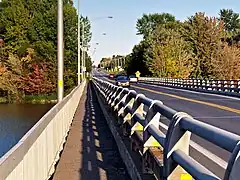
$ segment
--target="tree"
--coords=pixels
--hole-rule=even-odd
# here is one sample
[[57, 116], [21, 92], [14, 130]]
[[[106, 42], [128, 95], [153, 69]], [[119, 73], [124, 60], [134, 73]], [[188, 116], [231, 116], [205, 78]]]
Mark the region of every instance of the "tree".
[[92, 69], [92, 63], [91, 58], [86, 51], [85, 53], [86, 67], [86, 71], [90, 73], [91, 73]]
[[239, 14], [232, 11], [234, 10], [231, 9], [221, 9], [219, 14], [220, 18], [218, 18], [224, 22], [224, 27], [226, 31], [234, 34], [235, 35], [240, 32], [240, 21]]
[[145, 41], [141, 41], [138, 45], [135, 45], [133, 49], [131, 54], [126, 57], [126, 70], [128, 75], [134, 74], [138, 71], [140, 71], [142, 76], [148, 75], [152, 74], [151, 73], [148, 69], [145, 62], [145, 58], [144, 55], [148, 45]]
[[[57, 58], [57, 1], [53, 0], [43, 0], [39, 1], [31, 0], [3, 0], [0, 5], [0, 37], [3, 37], [4, 43], [3, 47], [1, 43], [1, 61], [3, 60], [8, 72], [14, 74], [13, 70], [8, 67], [9, 62], [9, 57], [13, 57], [20, 61], [28, 59], [28, 50], [30, 49], [34, 50], [34, 56], [29, 64], [24, 62], [21, 66], [15, 68], [23, 68], [21, 75], [22, 80], [33, 76], [40, 77], [35, 74], [40, 73], [42, 68], [48, 74], [43, 76], [52, 82], [50, 84], [57, 84], [57, 68], [56, 70]], [[78, 18], [76, 10], [73, 5], [73, 0], [63, 0], [64, 20], [64, 86], [65, 89], [72, 89], [77, 83], [77, 24]], [[84, 33], [85, 39], [85, 46], [88, 46], [91, 36], [90, 27], [91, 29], [90, 23], [87, 17], [81, 17], [82, 24], [81, 25], [81, 30], [84, 23], [85, 29]], [[33, 71], [25, 67], [31, 67], [36, 69]], [[22, 91], [23, 87], [19, 85], [18, 90]], [[23, 91], [27, 91], [25, 87]], [[57, 88], [53, 88], [54, 91]]]
[[236, 45], [232, 45], [230, 46], [226, 43], [224, 43], [222, 47], [222, 49], [220, 49], [214, 64], [213, 63], [215, 73], [217, 78], [222, 79], [228, 79], [226, 80], [233, 79], [240, 79], [240, 48]]
[[147, 68], [151, 71], [154, 76], [163, 77], [180, 78], [184, 78], [188, 77], [191, 72], [191, 61], [190, 61], [192, 53], [191, 48], [182, 36], [181, 32], [181, 28], [180, 24], [176, 22], [175, 25], [171, 23], [171, 25], [167, 23], [165, 25], [161, 25], [156, 28], [152, 36], [148, 37], [148, 47], [145, 54]]
[[41, 64], [31, 64], [30, 63], [29, 68], [33, 71], [30, 73], [25, 77], [21, 77], [22, 85], [23, 86], [19, 88], [26, 92], [24, 93], [37, 95], [40, 94], [47, 94], [53, 92], [55, 88], [55, 85], [48, 79], [48, 75], [47, 72], [48, 72], [47, 68], [48, 66], [43, 63], [39, 63]]
[[189, 20], [185, 22], [184, 31], [185, 31], [184, 36], [185, 40], [191, 45], [193, 52], [193, 69], [191, 77], [198, 78], [214, 78], [216, 75], [213, 68], [214, 61], [216, 58], [217, 54], [222, 47], [222, 40], [226, 35], [224, 31], [224, 25], [221, 20], [220, 23], [216, 18], [208, 17], [203, 13], [196, 13], [194, 17], [193, 15]]
[[155, 13], [153, 14], [143, 14], [143, 15], [139, 20], [138, 18], [136, 26], [138, 33], [136, 34], [141, 35], [143, 35], [144, 38], [151, 34], [155, 29], [158, 25], [164, 24], [168, 22], [174, 22], [176, 21], [174, 16], [168, 13], [164, 13], [158, 14], [160, 13]]
[[20, 55], [23, 55], [21, 54], [23, 47], [27, 47], [29, 43], [27, 36], [26, 36], [32, 21], [28, 9], [26, 9], [22, 0], [10, 0], [12, 1], [3, 0], [1, 4], [2, 9], [0, 12], [0, 22], [1, 26], [4, 30], [1, 31], [3, 37], [6, 45], [6, 46], [3, 47], [9, 52], [7, 53], [16, 53]]

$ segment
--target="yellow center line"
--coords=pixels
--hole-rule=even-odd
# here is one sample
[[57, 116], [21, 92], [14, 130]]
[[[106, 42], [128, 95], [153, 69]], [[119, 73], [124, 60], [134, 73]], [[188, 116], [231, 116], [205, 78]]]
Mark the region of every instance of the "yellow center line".
[[153, 90], [146, 88], [141, 87], [132, 85], [132, 87], [143, 90], [157, 94], [163, 95], [167, 96], [172, 97], [183, 100], [196, 103], [201, 104], [207, 105], [213, 107], [224, 110], [232, 112], [239, 114], [240, 114], [240, 109], [231, 108], [229, 107], [216, 104], [203, 101], [192, 99], [191, 99], [184, 97], [171, 94], [165, 93], [158, 91]]
[[[192, 99], [184, 97], [171, 94], [165, 93], [158, 91], [157, 91], [150, 89], [137, 86], [133, 85], [130, 86], [132, 87], [143, 90], [157, 94], [163, 95], [179, 99], [187, 101], [196, 103], [201, 104], [202, 104], [213, 107], [227, 111], [235, 113], [240, 114], [240, 109], [231, 108], [229, 107], [216, 104], [203, 101]], [[113, 82], [115, 81], [111, 80], [109, 81]]]

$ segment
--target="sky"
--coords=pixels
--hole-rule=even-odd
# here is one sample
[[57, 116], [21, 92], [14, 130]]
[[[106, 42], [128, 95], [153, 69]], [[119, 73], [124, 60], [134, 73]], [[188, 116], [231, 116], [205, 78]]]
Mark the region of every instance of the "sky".
[[[90, 52], [94, 64], [98, 64], [103, 57], [110, 57], [113, 55], [126, 55], [130, 53], [134, 45], [140, 42], [141, 36], [137, 35], [136, 24], [137, 19], [141, 17], [145, 12], [146, 14], [153, 13], [160, 13], [165, 12], [173, 14], [177, 20], [184, 20], [197, 12], [205, 12], [209, 16], [217, 16], [220, 9], [227, 8], [233, 9], [236, 12], [240, 13], [240, 0], [195, 0], [197, 1], [189, 0], [80, 0], [80, 12], [83, 16], [87, 16], [90, 20], [92, 28], [92, 38]], [[77, 3], [78, 0], [74, 0], [74, 5], [77, 9], [78, 4]], [[112, 16], [114, 19], [108, 19], [107, 16]], [[102, 34], [106, 32], [106, 36]], [[95, 44], [99, 42], [99, 46]], [[97, 51], [93, 51], [95, 47]]]

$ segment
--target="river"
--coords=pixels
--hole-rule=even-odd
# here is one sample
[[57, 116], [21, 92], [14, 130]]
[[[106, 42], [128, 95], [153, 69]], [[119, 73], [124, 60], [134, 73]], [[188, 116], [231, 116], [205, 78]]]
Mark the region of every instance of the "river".
[[27, 104], [20, 105], [14, 104], [0, 104], [0, 157], [1, 157], [16, 144], [31, 127], [53, 106], [52, 104], [37, 105]]

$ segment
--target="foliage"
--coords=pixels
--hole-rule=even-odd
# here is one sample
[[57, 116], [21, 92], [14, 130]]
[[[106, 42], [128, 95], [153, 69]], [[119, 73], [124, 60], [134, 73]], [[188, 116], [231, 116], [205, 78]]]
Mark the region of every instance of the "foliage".
[[47, 69], [47, 65], [42, 63], [39, 64], [31, 64], [28, 66], [31, 70], [32, 68], [32, 72], [27, 75], [26, 77], [21, 77], [22, 85], [23, 86], [19, 88], [21, 89], [27, 94], [31, 94], [35, 95], [38, 94], [49, 93], [53, 92], [53, 89], [55, 89], [55, 85], [48, 79], [47, 74], [48, 70]]
[[152, 33], [158, 25], [165, 24], [168, 22], [175, 22], [175, 17], [172, 15], [168, 13], [164, 13], [158, 14], [160, 13], [156, 13], [152, 14], [143, 14], [143, 15], [139, 20], [138, 18], [136, 26], [138, 33], [138, 35], [144, 35], [142, 36], [146, 37]]
[[196, 13], [195, 16], [191, 17], [185, 24], [185, 32], [186, 40], [191, 46], [193, 50], [193, 72], [191, 73], [191, 77], [198, 78], [212, 78], [216, 77], [214, 73], [213, 65], [216, 58], [217, 54], [221, 48], [222, 44], [222, 43], [221, 39], [225, 37], [224, 26], [224, 25], [221, 21], [219, 22], [214, 16], [213, 18], [205, 16], [205, 14], [203, 13]]
[[226, 31], [232, 33], [236, 35], [236, 34], [240, 32], [240, 21], [239, 14], [232, 11], [234, 10], [231, 9], [221, 9], [219, 14], [220, 18], [218, 18], [224, 22], [224, 27]]
[[[5, 90], [14, 99], [21, 99], [26, 94], [33, 94], [31, 95], [51, 93], [56, 91], [57, 73], [57, 1], [51, 0], [43, 0], [39, 1], [31, 0], [2, 0], [0, 7], [0, 37], [3, 38], [4, 43], [1, 43], [0, 50], [0, 82], [0, 90]], [[73, 6], [73, 0], [63, 0], [64, 22], [64, 86], [65, 90], [72, 89], [77, 83], [77, 25], [78, 19], [76, 10]], [[91, 39], [90, 23], [87, 17], [81, 17], [81, 30], [84, 27], [85, 46], [87, 47]], [[91, 60], [88, 56], [88, 66], [91, 65]], [[90, 66], [87, 70], [91, 71]]]
[[[181, 33], [180, 28], [172, 28], [173, 24], [172, 24], [170, 29], [168, 24], [162, 25], [157, 28], [152, 36], [149, 41], [149, 45], [147, 49], [147, 53], [145, 55], [146, 59], [145, 62], [150, 70], [154, 76], [163, 77], [172, 77], [177, 78], [184, 77], [188, 77], [191, 71], [191, 65], [190, 61], [192, 54], [191, 50], [187, 42], [183, 38]], [[180, 27], [177, 23], [175, 25]]]
[[139, 44], [135, 45], [131, 53], [126, 56], [127, 63], [125, 68], [129, 74], [135, 73], [138, 70], [145, 76], [169, 77], [174, 78], [198, 78], [233, 79], [240, 79], [240, 44], [239, 46], [240, 38], [239, 29], [240, 25], [239, 14], [235, 13], [230, 9], [224, 9], [220, 11], [220, 17], [209, 17], [200, 12], [182, 22], [175, 20], [175, 17], [168, 13], [157, 14], [159, 13], [144, 15], [137, 22], [137, 33], [143, 35], [143, 39]]
[[233, 79], [240, 79], [240, 48], [237, 46], [236, 45], [230, 46], [228, 44], [224, 43], [223, 47], [219, 53], [213, 66], [214, 66], [214, 68], [216, 76], [217, 77], [221, 79], [228, 79], [226, 80]]
[[151, 73], [148, 69], [144, 60], [144, 54], [148, 44], [147, 45], [146, 41], [143, 41], [139, 44], [134, 46], [132, 53], [126, 57], [126, 68], [127, 74], [134, 74], [138, 71], [140, 71], [142, 75], [144, 75], [151, 74]]

